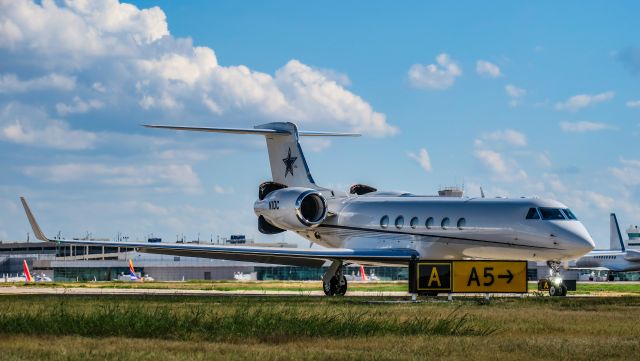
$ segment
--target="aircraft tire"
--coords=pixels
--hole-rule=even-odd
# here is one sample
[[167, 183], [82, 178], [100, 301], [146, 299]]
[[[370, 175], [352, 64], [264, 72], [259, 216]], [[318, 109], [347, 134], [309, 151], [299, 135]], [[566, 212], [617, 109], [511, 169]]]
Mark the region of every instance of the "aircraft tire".
[[342, 284], [338, 281], [338, 277], [334, 276], [328, 283], [323, 283], [323, 290], [326, 296], [345, 296], [347, 289], [347, 281], [345, 276], [342, 276]]
[[567, 295], [567, 288], [565, 284], [564, 283], [560, 285], [560, 292], [559, 296], [561, 296], [563, 297]]
[[342, 284], [339, 284], [337, 287], [336, 291], [336, 295], [340, 296], [344, 296], [346, 294], [348, 286], [347, 281], [345, 276], [342, 276]]
[[554, 285], [550, 285], [549, 290], [549, 295], [552, 297], [558, 296], [560, 292], [560, 290]]
[[334, 296], [336, 291], [336, 285], [333, 280], [335, 279], [333, 278], [328, 282], [324, 282], [323, 285], [323, 290], [326, 296]]

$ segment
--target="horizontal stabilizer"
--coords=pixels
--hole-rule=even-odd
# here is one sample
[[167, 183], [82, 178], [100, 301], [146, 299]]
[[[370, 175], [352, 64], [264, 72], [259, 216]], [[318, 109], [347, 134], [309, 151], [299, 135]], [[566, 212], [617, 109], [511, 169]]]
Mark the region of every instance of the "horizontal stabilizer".
[[[143, 125], [144, 127], [162, 129], [186, 131], [194, 131], [218, 133], [243, 134], [270, 135], [291, 135], [291, 132], [283, 130], [256, 128], [236, 128], [204, 127], [179, 126], [161, 125]], [[298, 136], [311, 136], [315, 137], [324, 136], [347, 136], [356, 137], [361, 135], [357, 133], [325, 132], [311, 131], [298, 131]]]

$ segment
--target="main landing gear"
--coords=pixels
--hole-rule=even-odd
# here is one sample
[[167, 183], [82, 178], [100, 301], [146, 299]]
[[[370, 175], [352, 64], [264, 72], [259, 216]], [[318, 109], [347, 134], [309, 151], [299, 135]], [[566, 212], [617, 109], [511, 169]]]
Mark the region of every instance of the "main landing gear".
[[324, 275], [323, 278], [323, 288], [325, 295], [330, 296], [345, 296], [347, 289], [347, 282], [346, 278], [343, 273], [343, 267], [342, 261], [336, 260], [331, 265]]
[[567, 296], [567, 288], [562, 279], [559, 273], [561, 263], [557, 261], [548, 261], [547, 264], [551, 270], [551, 274], [549, 278], [549, 296]]

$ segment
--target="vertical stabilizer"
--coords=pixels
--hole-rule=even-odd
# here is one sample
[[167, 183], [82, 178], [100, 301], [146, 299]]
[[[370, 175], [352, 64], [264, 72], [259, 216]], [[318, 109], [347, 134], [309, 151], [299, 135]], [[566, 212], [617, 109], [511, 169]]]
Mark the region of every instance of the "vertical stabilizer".
[[131, 259], [129, 259], [129, 266], [130, 278], [133, 282], [134, 281], [139, 279], [135, 272], [135, 270]]
[[625, 249], [624, 241], [623, 241], [618, 223], [615, 213], [610, 213], [610, 250], [620, 250], [624, 251]]
[[317, 188], [309, 170], [308, 166], [298, 140], [298, 131], [296, 125], [292, 123], [280, 122], [276, 122], [257, 126], [256, 129], [268, 129], [282, 132], [265, 135], [268, 149], [269, 158], [273, 181], [291, 187]]
[[26, 260], [23, 260], [23, 271], [25, 278], [26, 282], [32, 282], [33, 280]]

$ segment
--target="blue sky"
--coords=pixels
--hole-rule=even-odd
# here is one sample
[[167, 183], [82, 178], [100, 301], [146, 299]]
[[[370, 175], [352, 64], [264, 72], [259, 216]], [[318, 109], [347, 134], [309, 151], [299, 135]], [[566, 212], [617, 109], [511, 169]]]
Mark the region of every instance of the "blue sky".
[[79, 2], [0, 2], [0, 227], [0, 239], [23, 239], [29, 229], [18, 203], [19, 194], [27, 196], [46, 231], [72, 237], [90, 232], [97, 237], [114, 237], [118, 230], [138, 239], [152, 233], [172, 241], [180, 233], [190, 239], [241, 233], [269, 241], [257, 232], [252, 206], [260, 182], [270, 177], [264, 141], [258, 137], [174, 133], [142, 128], [141, 123], [247, 126], [273, 121], [296, 121], [302, 129], [358, 131], [365, 135], [358, 139], [323, 140], [302, 144], [316, 182], [345, 190], [353, 183], [363, 182], [384, 189], [433, 194], [439, 187], [464, 183], [468, 196], [477, 196], [481, 185], [488, 196], [534, 195], [558, 199], [573, 208], [601, 247], [608, 244], [608, 212], [616, 211], [623, 227], [640, 222], [640, 47], [637, 22], [640, 6], [635, 2], [619, 2], [615, 8], [601, 2], [476, 3], [390, 2], [264, 2], [236, 1], [196, 2], [140, 1], [128, 5], [112, 1]]

